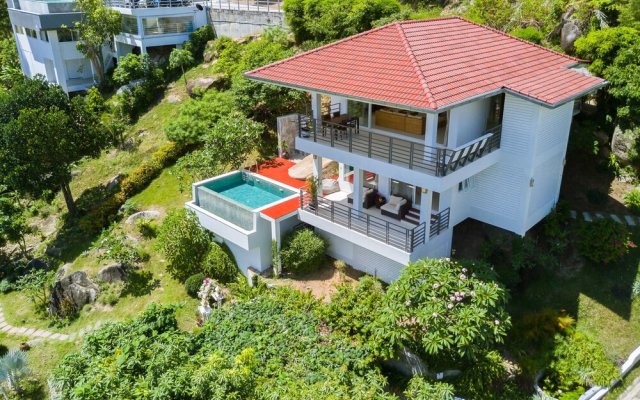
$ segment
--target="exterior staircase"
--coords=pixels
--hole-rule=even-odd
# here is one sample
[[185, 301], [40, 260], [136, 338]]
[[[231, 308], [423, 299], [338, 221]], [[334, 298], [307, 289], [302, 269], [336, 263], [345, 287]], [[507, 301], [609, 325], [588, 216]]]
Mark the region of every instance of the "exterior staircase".
[[410, 223], [417, 225], [419, 225], [420, 221], [420, 210], [416, 208], [412, 207], [412, 209], [411, 207], [405, 216], [404, 216], [403, 220]]

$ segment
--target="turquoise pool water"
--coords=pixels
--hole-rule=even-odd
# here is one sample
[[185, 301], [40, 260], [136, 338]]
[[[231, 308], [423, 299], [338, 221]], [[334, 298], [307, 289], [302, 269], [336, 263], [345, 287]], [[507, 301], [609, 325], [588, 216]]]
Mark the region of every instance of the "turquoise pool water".
[[204, 185], [207, 188], [216, 192], [222, 196], [253, 209], [257, 209], [290, 196], [294, 194], [294, 192], [249, 174], [240, 172], [215, 180]]

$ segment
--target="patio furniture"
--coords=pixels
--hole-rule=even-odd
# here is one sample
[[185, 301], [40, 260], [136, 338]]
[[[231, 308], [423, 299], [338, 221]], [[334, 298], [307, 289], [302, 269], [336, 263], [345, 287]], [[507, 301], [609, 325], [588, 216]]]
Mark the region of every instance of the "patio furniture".
[[[338, 183], [340, 190], [337, 192], [332, 193], [325, 196], [325, 199], [332, 201], [336, 201], [338, 202], [346, 200], [344, 199], [349, 199], [353, 192], [353, 184], [344, 180], [338, 180]], [[351, 201], [348, 202], [351, 203]]]
[[393, 196], [392, 194], [389, 198], [388, 202], [380, 207], [381, 213], [383, 215], [400, 220], [404, 217], [408, 210], [409, 205], [408, 201], [404, 198], [399, 196]]
[[[375, 205], [376, 195], [377, 193], [375, 189], [371, 188], [363, 187], [363, 200], [362, 207], [366, 209], [368, 209], [374, 206]], [[348, 195], [348, 202], [349, 204], [353, 204], [353, 194]]]
[[322, 187], [322, 191], [323, 195], [325, 195], [333, 193], [338, 192], [340, 189], [339, 185], [337, 181], [333, 179], [323, 179], [321, 183]]

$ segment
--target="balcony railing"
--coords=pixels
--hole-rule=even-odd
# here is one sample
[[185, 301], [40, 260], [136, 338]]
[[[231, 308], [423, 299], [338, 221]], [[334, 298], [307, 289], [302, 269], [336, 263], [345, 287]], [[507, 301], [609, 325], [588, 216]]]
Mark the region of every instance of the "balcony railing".
[[184, 7], [191, 6], [194, 2], [191, 0], [105, 0], [105, 4], [109, 7], [126, 8], [154, 8], [177, 7]]
[[484, 132], [482, 136], [462, 146], [455, 149], [440, 147], [434, 147], [360, 128], [357, 119], [347, 119], [345, 124], [338, 124], [323, 120], [315, 120], [301, 114], [298, 117], [298, 137], [320, 143], [355, 154], [382, 161], [439, 177], [447, 174], [483, 156], [500, 147], [501, 126], [497, 126]]
[[450, 209], [448, 208], [436, 214], [432, 214], [430, 224], [430, 238], [438, 235], [449, 227], [450, 213]]
[[322, 218], [379, 241], [409, 253], [418, 246], [425, 243], [426, 235], [426, 224], [422, 223], [411, 229], [389, 221], [352, 208], [346, 205], [319, 197], [314, 203], [306, 192], [300, 191], [300, 208]]

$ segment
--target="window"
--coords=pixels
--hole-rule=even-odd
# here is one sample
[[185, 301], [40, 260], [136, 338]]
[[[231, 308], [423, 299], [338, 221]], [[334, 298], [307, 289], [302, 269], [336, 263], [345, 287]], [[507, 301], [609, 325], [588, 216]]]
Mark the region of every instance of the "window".
[[40, 38], [42, 41], [49, 42], [48, 33], [46, 30], [41, 30], [40, 33]]
[[28, 28], [24, 28], [25, 32], [26, 35], [33, 38], [38, 38], [38, 36], [37, 32], [33, 29]]
[[143, 18], [143, 29], [145, 35], [172, 34], [193, 32], [193, 19], [190, 15], [185, 17], [171, 17], [149, 18]]
[[133, 16], [129, 15], [123, 15], [122, 18], [122, 32], [137, 35], [139, 34], [137, 22], [137, 18]]
[[475, 181], [474, 177], [470, 177], [459, 183], [458, 188], [459, 192], [464, 192], [468, 191], [474, 187], [475, 187]]
[[487, 120], [486, 128], [489, 129], [493, 128], [502, 123], [504, 109], [505, 95], [501, 94], [491, 97], [490, 101], [490, 105], [489, 114]]
[[74, 29], [63, 28], [57, 30], [58, 40], [60, 42], [66, 42], [79, 41], [80, 39], [80, 34], [78, 30]]
[[25, 34], [24, 28], [23, 27], [18, 25], [14, 25], [15, 30], [16, 34]]

